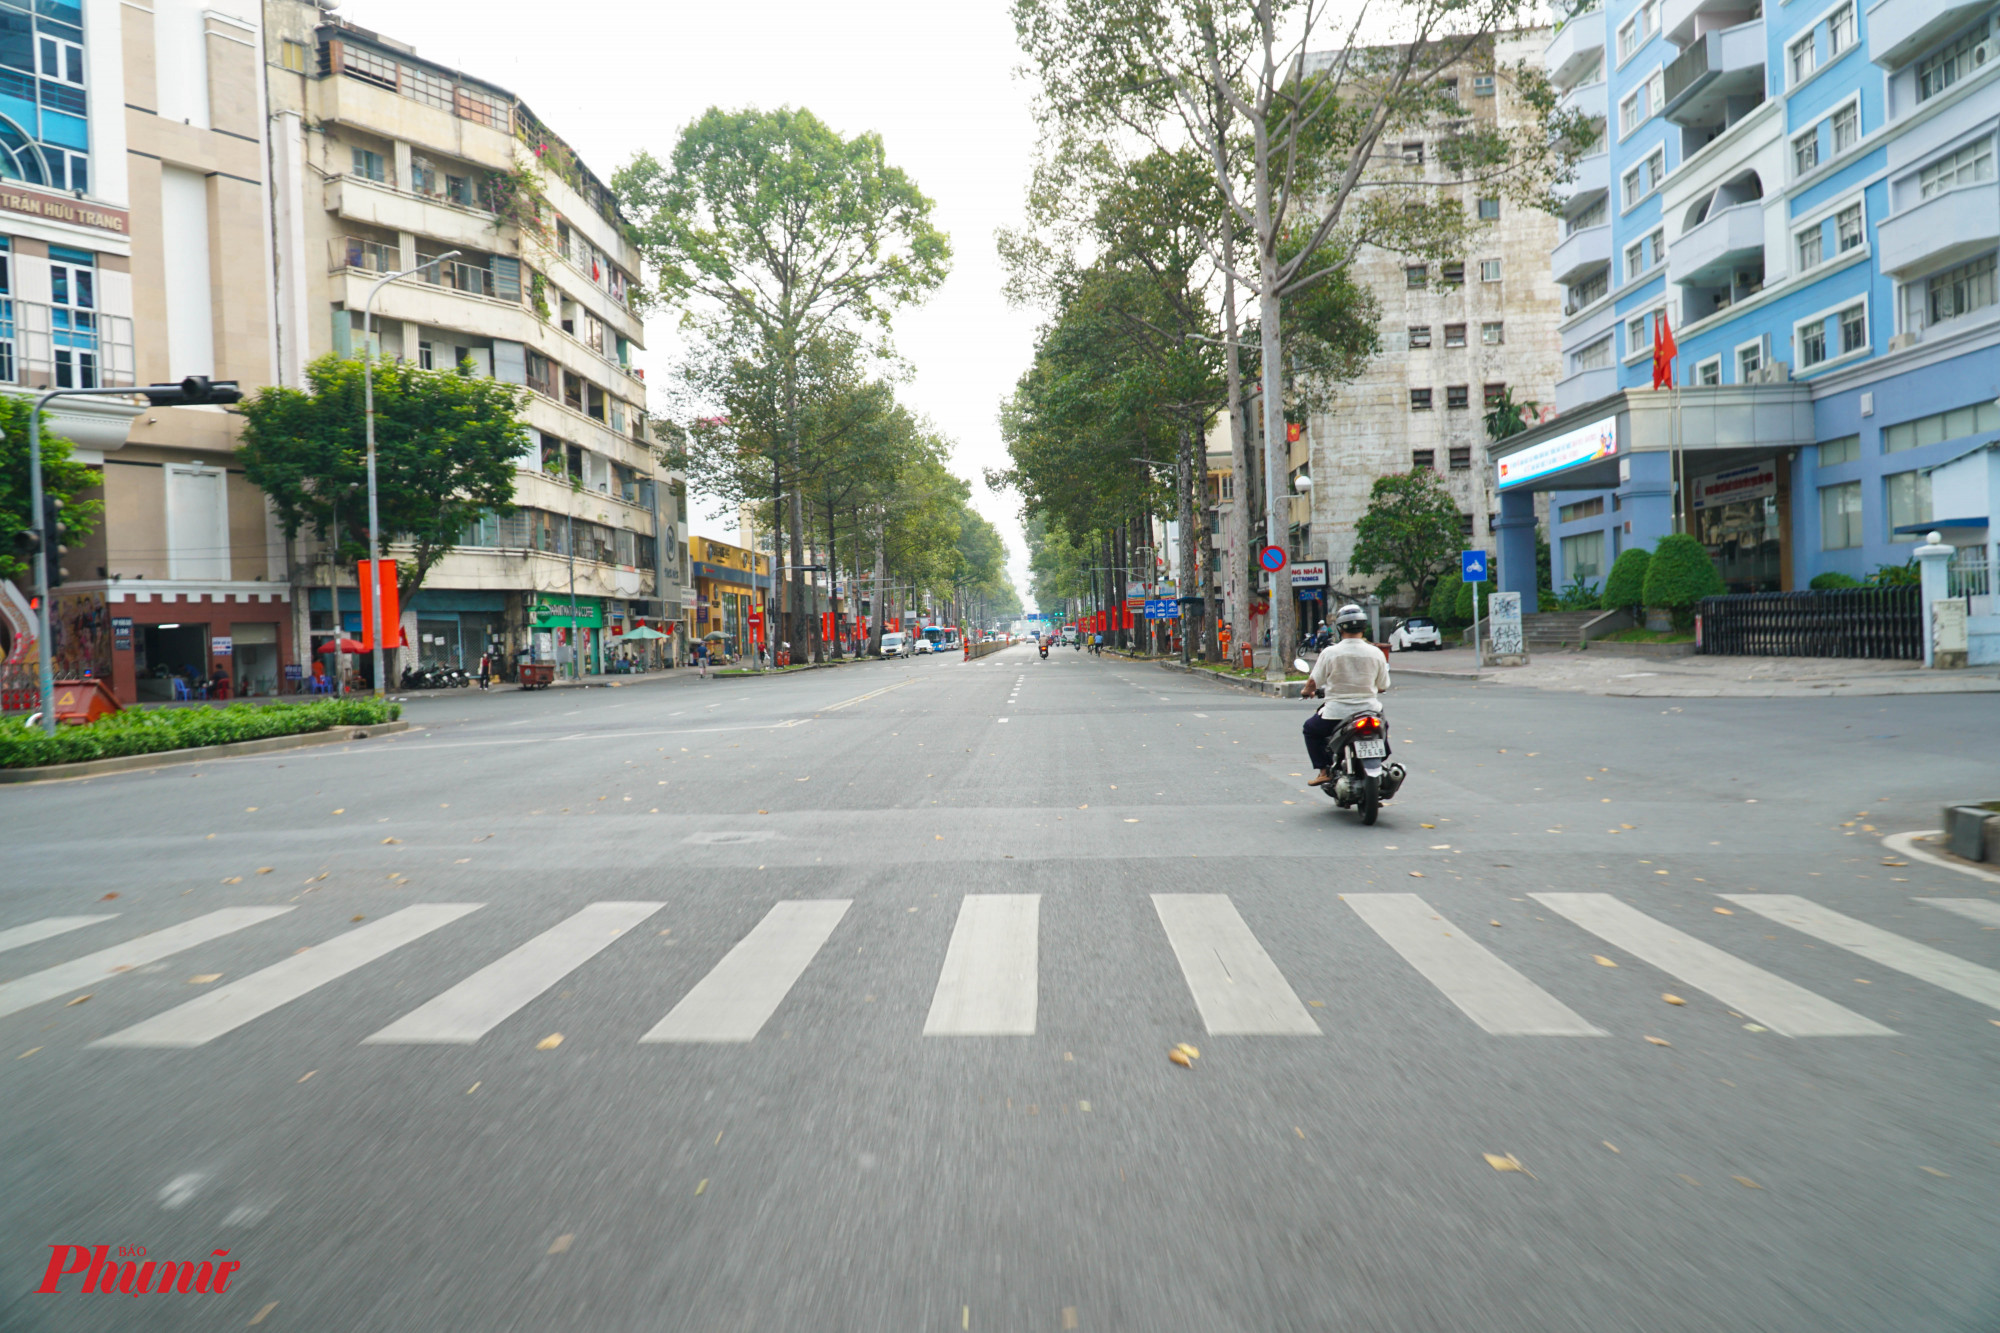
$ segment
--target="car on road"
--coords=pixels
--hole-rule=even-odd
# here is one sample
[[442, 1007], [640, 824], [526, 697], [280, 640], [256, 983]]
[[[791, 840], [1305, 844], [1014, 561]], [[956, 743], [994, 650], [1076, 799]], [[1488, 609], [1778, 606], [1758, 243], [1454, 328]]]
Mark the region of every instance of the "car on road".
[[913, 641], [912, 655], [931, 655], [937, 651], [936, 644], [932, 639], [920, 636]]
[[1436, 621], [1426, 617], [1409, 617], [1396, 626], [1389, 635], [1388, 642], [1392, 651], [1437, 650], [1443, 646], [1442, 635]]
[[906, 655], [906, 643], [905, 636], [900, 632], [889, 632], [882, 635], [880, 649], [882, 657], [900, 657]]

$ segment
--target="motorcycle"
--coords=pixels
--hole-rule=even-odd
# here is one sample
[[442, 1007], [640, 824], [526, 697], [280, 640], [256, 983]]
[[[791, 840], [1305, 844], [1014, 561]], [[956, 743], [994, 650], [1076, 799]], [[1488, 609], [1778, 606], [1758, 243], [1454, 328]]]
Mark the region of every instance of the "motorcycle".
[[1049, 655], [1049, 645], [1047, 640], [1041, 640], [1038, 644], [1039, 655], [1042, 660], [1046, 661]]
[[[1341, 808], [1359, 807], [1364, 825], [1375, 825], [1382, 804], [1394, 797], [1407, 778], [1407, 769], [1399, 762], [1389, 759], [1388, 722], [1380, 713], [1362, 712], [1347, 720], [1328, 741], [1334, 779], [1320, 788]], [[1301, 657], [1293, 663], [1296, 670], [1309, 673], [1312, 666]]]

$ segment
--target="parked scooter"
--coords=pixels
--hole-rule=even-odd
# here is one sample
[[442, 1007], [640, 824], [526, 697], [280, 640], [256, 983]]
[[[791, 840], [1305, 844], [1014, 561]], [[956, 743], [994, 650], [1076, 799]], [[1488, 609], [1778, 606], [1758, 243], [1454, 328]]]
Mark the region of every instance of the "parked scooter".
[[[1382, 804], [1395, 796], [1408, 775], [1402, 763], [1389, 759], [1388, 722], [1380, 712], [1361, 712], [1344, 723], [1329, 740], [1333, 779], [1321, 788], [1341, 808], [1359, 807], [1364, 825], [1375, 825]], [[1311, 664], [1302, 658], [1294, 660], [1294, 669], [1310, 674]]]

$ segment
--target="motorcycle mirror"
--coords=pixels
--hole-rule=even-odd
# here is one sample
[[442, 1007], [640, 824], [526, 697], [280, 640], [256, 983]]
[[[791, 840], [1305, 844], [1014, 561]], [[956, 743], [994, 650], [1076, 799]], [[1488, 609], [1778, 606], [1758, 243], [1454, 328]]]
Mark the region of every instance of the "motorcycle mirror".
[[1310, 674], [1312, 667], [1302, 658], [1295, 658], [1293, 664], [1294, 669], [1306, 673]]

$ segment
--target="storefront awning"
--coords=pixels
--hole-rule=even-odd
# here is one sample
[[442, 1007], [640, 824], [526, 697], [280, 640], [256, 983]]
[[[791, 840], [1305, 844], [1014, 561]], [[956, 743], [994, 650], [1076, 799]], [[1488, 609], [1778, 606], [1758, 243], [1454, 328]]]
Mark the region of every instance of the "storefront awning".
[[1621, 483], [1623, 462], [1638, 453], [1679, 451], [1704, 454], [1696, 466], [1707, 473], [1816, 442], [1810, 384], [1787, 383], [1763, 385], [1700, 386], [1674, 390], [1628, 390], [1574, 409], [1489, 447], [1500, 491], [1606, 490]]

